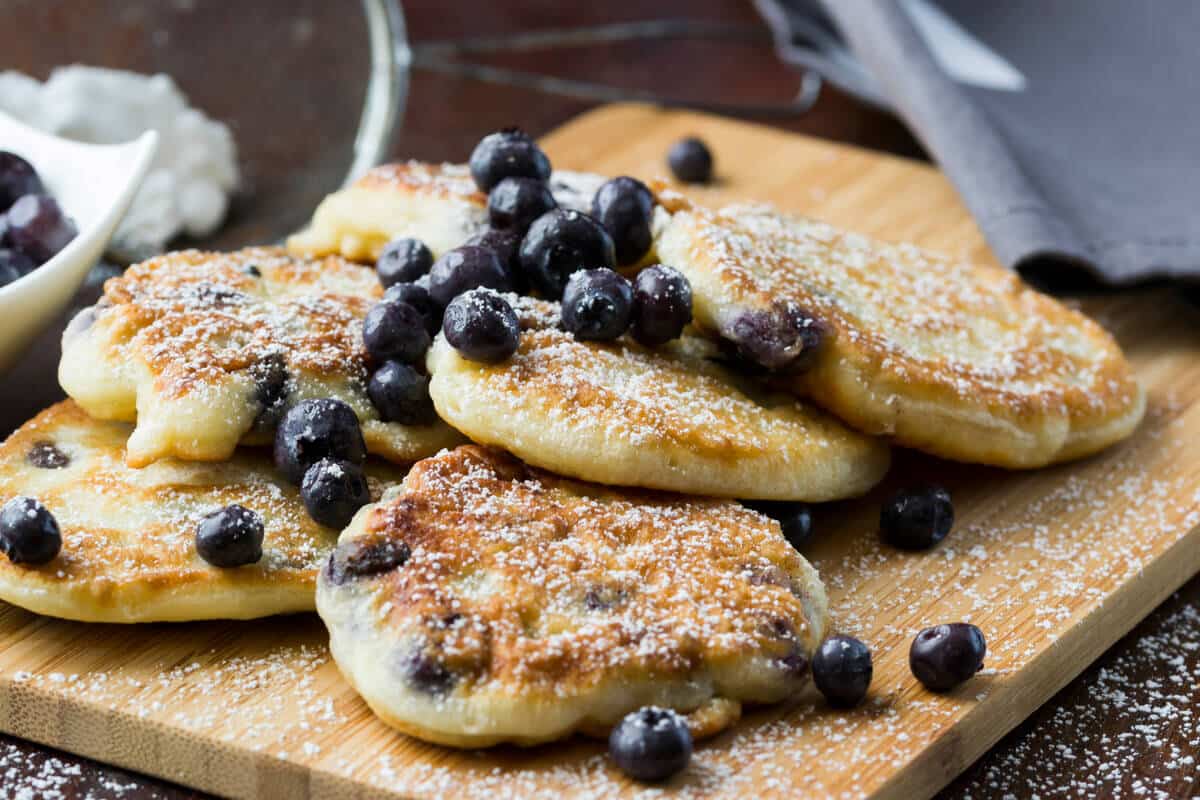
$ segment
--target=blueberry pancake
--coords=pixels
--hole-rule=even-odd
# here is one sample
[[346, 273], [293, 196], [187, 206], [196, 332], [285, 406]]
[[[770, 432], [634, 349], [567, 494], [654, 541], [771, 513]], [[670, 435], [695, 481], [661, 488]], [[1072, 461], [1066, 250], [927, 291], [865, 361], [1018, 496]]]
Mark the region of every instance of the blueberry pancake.
[[1097, 323], [1026, 286], [1014, 273], [997, 267], [950, 260], [907, 245], [888, 245], [762, 206], [732, 206], [714, 212], [679, 203], [656, 243], [659, 258], [681, 270], [692, 282], [696, 321], [748, 361], [775, 373], [789, 386], [858, 429], [947, 458], [1014, 468], [1031, 468], [1090, 454], [1128, 436], [1144, 415], [1145, 397], [1118, 345]]
[[890, 462], [887, 445], [847, 429], [835, 419], [783, 393], [767, 393], [714, 362], [717, 351], [706, 339], [690, 334], [657, 349], [645, 348], [627, 335], [610, 342], [580, 341], [560, 328], [558, 304], [509, 295], [522, 329], [518, 352], [503, 362], [489, 365], [465, 359], [439, 334], [429, 353], [430, 392], [440, 416], [477, 443], [498, 446], [539, 467], [583, 480], [712, 496], [772, 500], [829, 501], [863, 494], [882, 478]]
[[[387, 242], [399, 237], [414, 237], [424, 242], [437, 257], [487, 228], [487, 196], [478, 190], [466, 166], [408, 161], [375, 167], [351, 186], [329, 195], [318, 207], [308, 228], [290, 237], [287, 244], [291, 252], [307, 255], [337, 254], [355, 261], [374, 262]], [[592, 197], [605, 178], [584, 173], [557, 171], [550, 177], [550, 188], [560, 207], [588, 211]]]
[[[209, 464], [163, 460], [138, 471], [125, 466], [123, 450], [131, 428], [126, 424], [93, 420], [69, 400], [44, 411], [0, 444], [0, 505], [17, 496], [35, 497], [52, 513], [61, 529], [62, 549], [50, 562], [37, 566], [15, 563], [0, 555], [0, 599], [41, 614], [81, 621], [122, 623], [230, 618], [245, 619], [314, 609], [315, 577], [335, 544], [338, 532], [311, 521], [296, 491], [280, 477], [265, 454], [241, 450], [228, 462]], [[259, 514], [263, 521], [262, 557], [255, 563], [230, 569], [213, 566], [198, 555], [195, 542], [198, 525], [207, 513], [237, 503]], [[397, 480], [401, 474], [385, 465], [373, 465], [374, 476]], [[377, 496], [381, 485], [373, 479], [370, 484]]]
[[602, 736], [629, 711], [650, 703], [687, 713], [696, 737], [711, 735], [737, 720], [743, 703], [774, 703], [795, 695], [808, 683], [810, 658], [826, 626], [827, 598], [815, 570], [785, 541], [776, 523], [733, 502], [602, 487], [553, 476], [493, 450], [466, 445], [415, 464], [403, 484], [357, 514], [318, 579], [317, 609], [330, 631], [332, 653], [342, 673], [384, 721], [417, 738], [458, 747], [484, 747], [503, 742], [532, 745], [580, 732]]
[[253, 248], [230, 253], [187, 251], [168, 254], [130, 267], [123, 276], [107, 281], [101, 301], [77, 315], [64, 333], [59, 378], [64, 390], [87, 412], [98, 419], [137, 422], [127, 447], [127, 463], [137, 468], [167, 457], [213, 462], [229, 458], [237, 445], [270, 443], [276, 424], [288, 408], [304, 398], [331, 397], [348, 403], [360, 419], [368, 451], [394, 461], [412, 461], [462, 440], [440, 421], [427, 425], [405, 425], [383, 421], [367, 396], [368, 360], [362, 345], [362, 319], [383, 292], [373, 271], [335, 257], [313, 260], [294, 258], [275, 248]]

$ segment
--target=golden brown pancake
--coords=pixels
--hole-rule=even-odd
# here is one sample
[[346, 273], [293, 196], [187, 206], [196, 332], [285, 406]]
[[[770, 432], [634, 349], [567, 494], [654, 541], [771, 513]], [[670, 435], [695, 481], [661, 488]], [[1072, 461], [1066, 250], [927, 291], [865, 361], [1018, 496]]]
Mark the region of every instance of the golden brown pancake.
[[418, 738], [459, 747], [483, 747], [502, 742], [529, 745], [565, 737], [576, 731], [603, 735], [630, 710], [652, 703], [689, 713], [696, 736], [711, 735], [737, 719], [742, 703], [774, 703], [794, 695], [807, 684], [810, 657], [826, 626], [827, 600], [816, 572], [783, 538], [777, 523], [733, 502], [610, 488], [565, 479], [528, 466], [500, 452], [467, 445], [415, 464], [402, 486], [357, 514], [318, 580], [318, 610], [331, 633], [331, 651], [343, 674], [384, 721]]
[[123, 276], [107, 281], [101, 301], [80, 313], [64, 333], [59, 378], [64, 390], [95, 418], [136, 423], [127, 448], [128, 464], [139, 467], [167, 457], [204, 461], [229, 459], [238, 444], [268, 444], [285, 409], [306, 398], [331, 397], [348, 403], [360, 419], [368, 451], [394, 461], [410, 462], [462, 441], [443, 423], [412, 427], [381, 420], [367, 395], [368, 363], [361, 341], [363, 316], [383, 293], [373, 270], [333, 257], [314, 260], [293, 257], [276, 248], [252, 248], [229, 253], [189, 251], [170, 253], [130, 267]]
[[[0, 504], [18, 495], [38, 498], [56, 518], [63, 536], [62, 550], [51, 562], [39, 566], [15, 564], [0, 555], [0, 599], [38, 613], [72, 620], [120, 623], [254, 617], [313, 610], [316, 574], [331, 551], [338, 533], [310, 520], [296, 490], [280, 477], [264, 454], [242, 450], [226, 463], [210, 464], [162, 460], [137, 471], [125, 465], [124, 446], [131, 430], [127, 424], [92, 420], [74, 403], [66, 400], [42, 412], [0, 444]], [[254, 565], [218, 569], [197, 556], [193, 538], [203, 515], [235, 502], [261, 514], [266, 525], [262, 559]], [[376, 478], [398, 480], [401, 474], [380, 464], [370, 465], [372, 493], [377, 497], [383, 488]]]
[[677, 197], [666, 202], [676, 210], [655, 243], [661, 260], [681, 270], [693, 284], [695, 320], [707, 331], [746, 350], [782, 356], [806, 319], [815, 319], [828, 333], [810, 368], [789, 376], [786, 365], [778, 375], [789, 387], [860, 430], [948, 458], [1011, 467], [1036, 467], [1093, 453], [1129, 435], [1144, 414], [1145, 397], [1118, 345], [1101, 327], [1083, 315], [1028, 287], [1012, 272], [993, 266], [958, 262], [905, 245], [887, 245], [810, 220], [786, 215], [766, 206], [732, 206], [716, 211], [692, 207]]
[[704, 495], [751, 499], [823, 501], [861, 495], [881, 479], [890, 463], [886, 444], [850, 430], [829, 415], [784, 393], [765, 391], [711, 360], [717, 353], [707, 340], [689, 333], [661, 349], [644, 348], [627, 335], [613, 342], [579, 341], [560, 328], [557, 304], [509, 295], [523, 326], [518, 353], [498, 365], [479, 364], [461, 357], [440, 334], [426, 359], [432, 377], [430, 391], [441, 417], [476, 442], [501, 447], [537, 466], [583, 480]]
[[[355, 261], [374, 262], [387, 242], [400, 237], [414, 237], [424, 242], [436, 256], [461, 245], [487, 227], [486, 196], [478, 190], [466, 166], [409, 161], [377, 166], [351, 186], [331, 194], [321, 202], [308, 228], [290, 237], [287, 244], [291, 252], [311, 256], [337, 254]], [[584, 173], [557, 171], [551, 175], [550, 187], [560, 207], [589, 211], [592, 197], [604, 178]]]

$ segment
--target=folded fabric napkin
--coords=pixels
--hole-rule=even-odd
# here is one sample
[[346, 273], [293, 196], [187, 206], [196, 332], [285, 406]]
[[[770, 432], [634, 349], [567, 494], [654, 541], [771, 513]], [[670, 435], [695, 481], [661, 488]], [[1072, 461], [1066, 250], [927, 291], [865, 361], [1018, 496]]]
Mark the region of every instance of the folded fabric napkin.
[[[1190, 0], [1055, 2], [1024, 0], [989, 3], [960, 0], [756, 0], [784, 60], [818, 70], [829, 80], [871, 101], [891, 107], [904, 118], [953, 181], [1002, 263], [1040, 275], [1078, 265], [1108, 284], [1121, 285], [1154, 278], [1200, 279], [1200, 106], [1195, 89], [1200, 78], [1200, 4]], [[1023, 89], [1009, 91], [982, 87], [953, 78], [955, 52], [931, 44], [928, 16], [947, 18], [1013, 65], [1025, 79]]]

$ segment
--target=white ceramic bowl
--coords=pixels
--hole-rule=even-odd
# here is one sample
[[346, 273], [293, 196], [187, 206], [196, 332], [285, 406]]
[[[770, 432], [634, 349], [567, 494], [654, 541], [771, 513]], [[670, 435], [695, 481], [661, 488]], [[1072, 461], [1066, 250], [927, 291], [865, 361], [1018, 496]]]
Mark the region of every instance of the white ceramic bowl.
[[44, 134], [0, 113], [0, 148], [21, 155], [36, 168], [49, 191], [78, 226], [78, 235], [54, 258], [11, 284], [0, 288], [0, 373], [12, 365], [34, 338], [64, 310], [103, 251], [146, 174], [157, 147], [158, 135], [151, 130], [129, 144], [101, 146], [83, 144]]

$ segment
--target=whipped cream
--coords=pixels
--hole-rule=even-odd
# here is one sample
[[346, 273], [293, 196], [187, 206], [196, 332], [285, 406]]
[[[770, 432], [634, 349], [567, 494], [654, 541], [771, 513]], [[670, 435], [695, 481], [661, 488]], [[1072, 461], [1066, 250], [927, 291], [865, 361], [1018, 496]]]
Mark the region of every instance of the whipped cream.
[[170, 240], [183, 232], [198, 238], [213, 233], [225, 219], [230, 196], [239, 183], [235, 142], [229, 128], [188, 105], [188, 100], [167, 74], [149, 75], [76, 65], [57, 68], [44, 83], [16, 71], [0, 72], [0, 109], [36, 128], [67, 138], [90, 143], [107, 144], [127, 142], [150, 128], [159, 132], [161, 142], [152, 167], [110, 245], [110, 253], [123, 260], [138, 260], [163, 251]]

